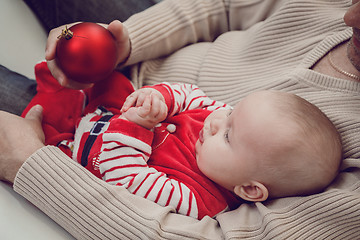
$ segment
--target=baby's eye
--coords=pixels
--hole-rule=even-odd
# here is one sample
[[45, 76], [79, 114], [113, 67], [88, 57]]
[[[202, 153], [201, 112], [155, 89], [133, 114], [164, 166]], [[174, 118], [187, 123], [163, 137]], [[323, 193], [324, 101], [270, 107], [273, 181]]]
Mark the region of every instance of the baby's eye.
[[233, 110], [234, 109], [230, 109], [227, 115], [228, 117], [232, 114]]
[[229, 142], [229, 130], [226, 130], [225, 134], [224, 135], [226, 142]]
[[[224, 135], [226, 142], [229, 142], [229, 134], [230, 128], [228, 128], [225, 133]], [[232, 113], [233, 110], [231, 108], [231, 111], [230, 109], [228, 113], [227, 114], [228, 119]], [[229, 120], [228, 121], [229, 123]]]

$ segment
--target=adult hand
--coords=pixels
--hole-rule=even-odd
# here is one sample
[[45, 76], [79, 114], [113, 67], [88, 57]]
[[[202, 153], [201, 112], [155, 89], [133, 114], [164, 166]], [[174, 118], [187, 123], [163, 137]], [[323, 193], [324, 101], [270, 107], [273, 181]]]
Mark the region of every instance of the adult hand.
[[44, 146], [44, 134], [41, 126], [42, 114], [42, 107], [36, 104], [26, 115], [25, 119], [15, 115], [0, 110], [0, 132], [0, 180], [1, 180], [13, 183], [16, 175], [18, 171], [27, 158], [37, 150]]
[[[48, 67], [52, 74], [58, 81], [61, 85], [69, 88], [78, 89], [82, 89], [87, 88], [92, 86], [92, 84], [86, 84], [77, 82], [72, 80], [67, 77], [57, 64], [55, 60], [56, 56], [56, 47], [59, 40], [57, 36], [61, 35], [63, 29], [65, 29], [65, 25], [58, 27], [51, 30], [48, 37], [47, 42], [45, 54], [45, 58], [47, 61]], [[112, 33], [115, 38], [117, 46], [118, 51], [118, 55], [117, 64], [124, 62], [130, 54], [131, 46], [128, 32], [125, 26], [119, 21], [115, 20], [108, 25], [106, 24], [98, 24], [108, 29]], [[69, 28], [77, 23], [67, 24], [66, 26]]]

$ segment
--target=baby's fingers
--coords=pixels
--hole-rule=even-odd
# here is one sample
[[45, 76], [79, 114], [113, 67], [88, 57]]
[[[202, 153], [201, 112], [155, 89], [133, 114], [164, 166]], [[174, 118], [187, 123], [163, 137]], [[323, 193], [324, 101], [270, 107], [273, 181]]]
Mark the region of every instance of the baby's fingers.
[[136, 101], [136, 105], [134, 106], [138, 107], [142, 106], [145, 102], [145, 100], [149, 97], [148, 95], [143, 93], [144, 92], [139, 92], [142, 94], [138, 94]]
[[136, 91], [134, 92], [127, 97], [121, 109], [121, 111], [122, 113], [127, 111], [128, 110], [130, 109], [128, 108], [134, 107], [136, 102], [137, 102], [137, 99], [139, 95], [139, 93], [140, 92]]
[[143, 118], [144, 118], [149, 115], [149, 114], [152, 109], [151, 97], [148, 95], [146, 96], [145, 96], [142, 104], [138, 109], [138, 115]]
[[161, 122], [166, 119], [168, 110], [167, 107], [167, 106], [159, 97], [155, 95], [151, 95], [151, 109], [148, 116], [153, 119], [153, 121], [158, 123]]
[[127, 97], [120, 111], [123, 112], [121, 113], [128, 111], [126, 110], [130, 110], [128, 109], [133, 106], [134, 102], [135, 101], [133, 96], [131, 95]]
[[153, 94], [150, 95], [151, 99], [151, 116], [155, 117], [156, 118], [159, 114], [161, 107], [161, 103], [160, 99], [155, 95]]

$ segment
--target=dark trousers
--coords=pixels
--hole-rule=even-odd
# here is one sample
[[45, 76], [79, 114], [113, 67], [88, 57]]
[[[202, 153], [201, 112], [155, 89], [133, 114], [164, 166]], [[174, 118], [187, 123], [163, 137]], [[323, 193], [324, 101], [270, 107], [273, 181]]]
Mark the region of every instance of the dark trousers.
[[66, 24], [79, 21], [83, 21], [103, 23], [109, 23], [116, 19], [124, 22], [128, 17], [149, 7], [155, 4], [159, 0], [24, 0], [27, 4], [39, 18], [45, 28], [48, 32], [53, 28]]

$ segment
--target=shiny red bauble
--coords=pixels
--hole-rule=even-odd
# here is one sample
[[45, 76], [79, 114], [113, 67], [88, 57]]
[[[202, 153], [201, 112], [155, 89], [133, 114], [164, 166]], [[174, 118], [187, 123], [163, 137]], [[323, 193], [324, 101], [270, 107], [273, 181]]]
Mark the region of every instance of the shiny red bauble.
[[116, 66], [117, 56], [117, 49], [115, 39], [111, 33], [105, 28], [95, 23], [84, 22], [74, 25], [68, 29], [64, 29], [57, 44], [56, 53], [56, 60], [58, 65], [69, 79], [83, 83], [92, 83], [103, 80], [110, 75]]

